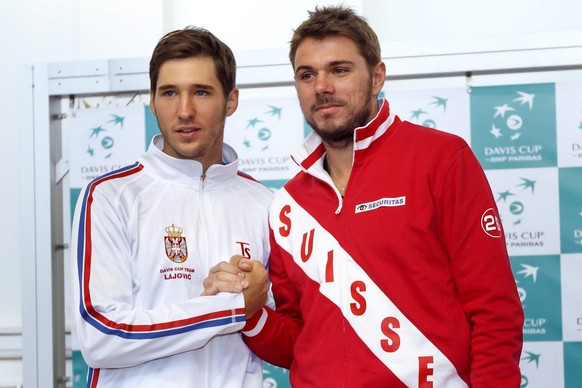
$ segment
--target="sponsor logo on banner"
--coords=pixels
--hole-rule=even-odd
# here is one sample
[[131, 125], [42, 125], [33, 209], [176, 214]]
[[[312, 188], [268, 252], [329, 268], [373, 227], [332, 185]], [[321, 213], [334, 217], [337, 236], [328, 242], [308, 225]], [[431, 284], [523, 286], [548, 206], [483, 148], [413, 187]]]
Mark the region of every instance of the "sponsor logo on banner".
[[506, 244], [510, 255], [551, 254], [560, 254], [559, 229], [559, 207], [557, 201], [551, 199], [558, 197], [557, 182], [557, 169], [549, 168], [537, 169], [491, 170], [486, 171], [499, 211], [499, 215], [504, 228]]
[[261, 181], [289, 179], [297, 172], [298, 168], [289, 156], [294, 149], [300, 145], [303, 138], [303, 118], [295, 97], [287, 99], [274, 99], [244, 100], [240, 101], [236, 114], [228, 118], [225, 131], [225, 142], [235, 148], [239, 157], [239, 169]]
[[[527, 365], [533, 363], [535, 367], [535, 369], [539, 369], [539, 363], [541, 355], [542, 354], [536, 353], [535, 353], [524, 350], [522, 354], [521, 361], [521, 363], [523, 363]], [[528, 387], [530, 383], [528, 378], [527, 375], [522, 373], [521, 379], [520, 388], [527, 387]]]
[[542, 247], [544, 244], [543, 238], [545, 232], [541, 230], [533, 230], [518, 232], [511, 227], [526, 223], [528, 212], [528, 208], [526, 204], [533, 203], [530, 199], [535, 195], [535, 186], [537, 181], [520, 176], [519, 181], [512, 182], [502, 191], [496, 192], [496, 200], [502, 214], [502, 220], [509, 230], [506, 234], [507, 243], [509, 247], [521, 247], [525, 246], [532, 247]]
[[559, 370], [563, 370], [564, 362], [562, 346], [562, 342], [531, 342], [524, 344], [520, 359], [521, 381], [520, 388], [535, 388], [558, 387], [564, 387], [563, 375], [555, 373]]
[[582, 82], [561, 82], [556, 84], [556, 101], [558, 136], [558, 165], [561, 167], [582, 167]]
[[577, 129], [580, 130], [580, 135], [581, 139], [579, 143], [575, 142], [571, 143], [571, 152], [572, 158], [582, 161], [582, 116], [579, 120], [579, 125], [578, 123]]
[[386, 96], [389, 102], [391, 111], [395, 112], [400, 118], [421, 125], [455, 134], [460, 136], [470, 143], [469, 101], [469, 96], [465, 88], [452, 88], [448, 89], [423, 90], [413, 91], [386, 91]]
[[471, 126], [472, 148], [485, 169], [557, 166], [556, 135], [555, 89], [554, 84], [531, 84], [522, 85], [483, 87], [476, 87], [472, 89], [471, 98]]
[[562, 341], [561, 291], [560, 264], [559, 255], [554, 256], [520, 256], [511, 258], [511, 265], [518, 289], [519, 296], [525, 313], [525, 319], [523, 328], [524, 340], [529, 341]]
[[421, 125], [432, 128], [437, 128], [437, 123], [433, 115], [429, 115], [430, 109], [424, 110], [428, 107], [434, 106], [436, 108], [442, 108], [443, 113], [446, 111], [447, 103], [448, 99], [443, 97], [437, 96], [432, 96], [433, 101], [423, 107], [419, 107], [416, 109], [411, 111], [408, 119]]
[[89, 109], [74, 111], [67, 120], [67, 124], [71, 126], [70, 133], [70, 166], [71, 178], [70, 187], [84, 187], [93, 179], [127, 165], [135, 162], [138, 156], [145, 151], [144, 130], [145, 115], [143, 106], [132, 106], [134, 107]]
[[561, 234], [561, 247], [563, 253], [582, 253], [582, 196], [579, 191], [582, 186], [582, 168], [561, 168], [559, 171], [559, 187]]
[[[582, 289], [582, 254], [561, 254], [561, 276], [562, 298], [563, 332], [563, 341], [578, 341], [582, 342], [582, 305], [581, 301]], [[579, 359], [582, 361], [582, 352]]]

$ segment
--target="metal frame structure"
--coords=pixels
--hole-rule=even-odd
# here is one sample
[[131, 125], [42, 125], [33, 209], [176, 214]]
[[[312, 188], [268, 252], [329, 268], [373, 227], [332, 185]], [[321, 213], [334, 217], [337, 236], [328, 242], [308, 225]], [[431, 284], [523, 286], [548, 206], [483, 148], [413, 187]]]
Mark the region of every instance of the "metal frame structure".
[[[62, 146], [62, 99], [71, 96], [95, 96], [149, 91], [148, 60], [143, 58], [37, 64], [24, 67], [20, 70], [21, 142], [21, 236], [22, 256], [23, 343], [23, 370], [24, 384], [27, 388], [64, 387], [67, 381], [65, 370], [64, 265], [64, 251], [67, 247], [64, 232], [63, 192], [68, 189], [61, 179], [68, 173], [68, 161]], [[427, 49], [427, 41], [421, 46], [399, 44], [383, 45], [388, 72], [388, 80], [408, 80], [444, 77], [468, 77], [479, 75], [566, 70], [582, 70], [582, 31], [548, 36], [535, 40], [530, 36], [514, 39], [509, 43], [501, 40], [475, 51], [473, 41], [456, 42], [455, 49], [436, 44]], [[243, 88], [293, 85], [293, 76], [285, 50], [237, 52], [238, 70], [238, 87]]]

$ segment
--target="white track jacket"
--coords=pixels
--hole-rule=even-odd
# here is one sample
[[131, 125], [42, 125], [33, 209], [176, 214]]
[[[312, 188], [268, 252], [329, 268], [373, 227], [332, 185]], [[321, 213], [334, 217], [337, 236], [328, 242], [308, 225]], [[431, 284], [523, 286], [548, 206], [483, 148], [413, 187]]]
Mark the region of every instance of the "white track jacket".
[[89, 367], [87, 387], [262, 387], [261, 361], [245, 346], [238, 331], [246, 324], [243, 294], [222, 293], [215, 296], [200, 296], [203, 290], [203, 280], [212, 266], [237, 254], [259, 260], [266, 266], [269, 254], [268, 229], [268, 209], [272, 196], [270, 189], [237, 171], [237, 154], [226, 144], [223, 149], [223, 165], [213, 165], [202, 175], [202, 165], [196, 161], [175, 159], [162, 152], [163, 140], [159, 135], [153, 139], [148, 151], [134, 164], [95, 179], [81, 192], [74, 216], [72, 231], [72, 271], [76, 328], [82, 353]]

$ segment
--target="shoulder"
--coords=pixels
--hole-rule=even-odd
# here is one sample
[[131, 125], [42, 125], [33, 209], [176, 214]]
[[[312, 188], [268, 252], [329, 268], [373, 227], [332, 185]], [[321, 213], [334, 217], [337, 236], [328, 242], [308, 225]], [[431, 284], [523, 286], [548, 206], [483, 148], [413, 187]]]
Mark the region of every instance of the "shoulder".
[[96, 189], [97, 187], [102, 188], [115, 186], [129, 179], [134, 179], [136, 176], [141, 174], [144, 167], [141, 163], [137, 162], [136, 163], [119, 168], [108, 173], [102, 175], [96, 178], [87, 185], [87, 189]]
[[270, 202], [273, 196], [273, 192], [263, 183], [257, 180], [250, 175], [240, 171], [237, 171], [237, 182], [243, 187], [254, 197], [260, 200], [261, 199], [267, 200]]
[[426, 156], [435, 155], [441, 156], [455, 154], [460, 150], [466, 149], [470, 149], [468, 143], [461, 137], [453, 133], [446, 132], [436, 128], [432, 128], [416, 124], [406, 121], [402, 121], [393, 129], [393, 133], [387, 137], [386, 142], [392, 150], [398, 153], [409, 153], [422, 154]]
[[464, 139], [457, 135], [437, 128], [432, 128], [412, 123], [404, 120], [401, 124], [400, 132], [403, 132], [403, 135], [412, 135], [416, 136], [418, 140], [429, 143], [432, 142], [436, 142], [439, 144], [450, 144], [454, 146], [465, 146], [468, 144]]
[[[114, 170], [99, 177], [90, 182], [83, 190], [83, 195], [85, 200], [92, 202], [96, 201], [101, 202], [107, 202], [112, 204], [117, 203], [129, 194], [134, 197], [145, 188], [150, 185], [142, 179], [147, 176], [144, 165], [136, 161], [136, 163]], [[151, 179], [145, 179], [149, 182]]]

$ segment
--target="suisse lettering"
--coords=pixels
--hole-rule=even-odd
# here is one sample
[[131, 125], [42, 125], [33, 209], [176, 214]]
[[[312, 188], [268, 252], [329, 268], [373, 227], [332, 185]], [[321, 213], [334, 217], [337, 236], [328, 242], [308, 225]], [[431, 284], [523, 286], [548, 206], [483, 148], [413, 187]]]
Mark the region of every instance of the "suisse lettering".
[[326, 268], [325, 279], [326, 283], [329, 283], [334, 281], [333, 265], [333, 255], [334, 251], [332, 250], [328, 252], [328, 255], [326, 264]]
[[291, 211], [291, 209], [290, 205], [286, 205], [282, 207], [282, 208], [279, 215], [279, 218], [280, 222], [284, 225], [279, 228], [279, 232], [282, 237], [288, 237], [291, 231], [291, 220], [288, 216], [288, 215]]
[[360, 281], [354, 281], [351, 286], [351, 295], [355, 302], [350, 304], [350, 308], [353, 314], [357, 316], [361, 316], [365, 313], [367, 305], [365, 297], [360, 293], [366, 291], [366, 286], [364, 282]]
[[418, 360], [419, 364], [419, 373], [418, 388], [433, 388], [433, 382], [428, 380], [428, 376], [433, 376], [433, 368], [428, 366], [434, 363], [434, 359], [433, 356], [420, 356]]
[[400, 338], [394, 329], [400, 328], [400, 325], [398, 319], [394, 317], [385, 317], [381, 324], [381, 328], [382, 332], [388, 339], [384, 339], [380, 341], [382, 349], [387, 352], [393, 352], [397, 351], [400, 345]]
[[301, 252], [301, 258], [303, 262], [306, 262], [310, 258], [313, 251], [314, 234], [315, 230], [316, 229], [312, 229], [309, 233], [309, 235], [305, 232], [302, 239]]

